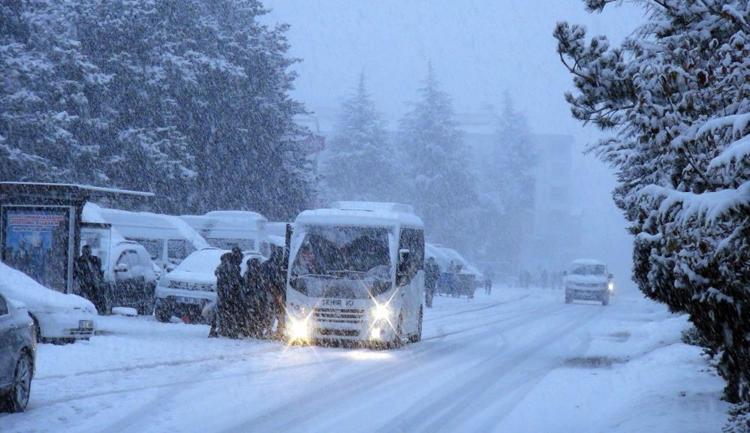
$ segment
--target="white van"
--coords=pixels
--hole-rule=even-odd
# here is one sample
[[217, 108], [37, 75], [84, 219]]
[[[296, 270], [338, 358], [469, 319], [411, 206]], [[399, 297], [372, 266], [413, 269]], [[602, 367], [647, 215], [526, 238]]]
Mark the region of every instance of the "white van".
[[255, 251], [267, 257], [270, 253], [270, 247], [265, 231], [266, 218], [259, 213], [248, 211], [214, 211], [201, 215], [184, 215], [179, 217], [202, 236], [210, 246], [221, 249], [230, 250], [234, 247], [238, 247], [243, 251]]
[[125, 239], [137, 242], [145, 248], [153, 262], [166, 271], [170, 271], [190, 254], [194, 251], [209, 247], [208, 243], [192, 228], [180, 218], [175, 216], [145, 212], [136, 212], [104, 208], [100, 208], [100, 216], [122, 235]]
[[424, 285], [424, 230], [422, 220], [415, 215], [411, 206], [391, 203], [339, 202], [331, 208], [304, 211], [296, 218], [291, 239], [286, 291], [287, 322], [286, 329], [288, 339], [293, 342], [340, 341], [351, 341], [391, 347], [400, 345], [405, 339], [414, 342], [421, 340], [423, 313]]
[[609, 304], [612, 293], [614, 289], [613, 276], [608, 270], [606, 264], [600, 261], [592, 259], [576, 259], [570, 266], [569, 270], [564, 272], [565, 300], [566, 303], [570, 303], [574, 300], [586, 300], [599, 301], [605, 306]]

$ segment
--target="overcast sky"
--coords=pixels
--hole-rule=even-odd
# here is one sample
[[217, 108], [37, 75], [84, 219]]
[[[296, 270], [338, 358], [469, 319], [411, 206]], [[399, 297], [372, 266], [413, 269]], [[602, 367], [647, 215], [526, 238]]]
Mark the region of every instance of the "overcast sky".
[[[361, 71], [365, 71], [369, 89], [380, 110], [385, 113], [391, 128], [406, 109], [405, 102], [412, 101], [431, 61], [444, 90], [451, 94], [458, 112], [478, 112], [484, 104], [499, 104], [505, 91], [512, 95], [518, 108], [525, 112], [535, 133], [568, 133], [575, 138], [578, 149], [599, 135], [595, 130], [583, 127], [571, 118], [562, 94], [571, 87], [571, 77], [559, 62], [552, 33], [555, 23], [563, 20], [586, 25], [591, 34], [606, 34], [615, 43], [630, 33], [643, 18], [643, 12], [626, 3], [601, 14], [586, 14], [581, 0], [268, 0], [263, 3], [273, 11], [263, 20], [270, 23], [285, 22], [290, 24], [291, 55], [301, 58], [302, 62], [294, 67], [299, 74], [294, 95], [312, 110], [327, 117], [353, 89]], [[592, 158], [579, 155], [576, 161], [578, 206], [585, 212], [588, 220], [599, 232], [588, 240], [580, 255], [595, 255], [610, 261], [620, 274], [628, 273], [630, 265], [630, 241], [624, 231], [624, 221], [612, 204], [609, 194], [614, 184], [610, 170]]]

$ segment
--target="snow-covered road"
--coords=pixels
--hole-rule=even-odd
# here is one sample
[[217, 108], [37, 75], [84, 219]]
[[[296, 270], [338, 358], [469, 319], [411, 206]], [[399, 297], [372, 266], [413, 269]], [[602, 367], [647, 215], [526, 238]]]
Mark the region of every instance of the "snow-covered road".
[[634, 293], [619, 295], [608, 308], [593, 304], [564, 305], [559, 291], [496, 290], [494, 296], [480, 296], [473, 300], [437, 298], [436, 307], [426, 313], [423, 342], [392, 351], [380, 351], [284, 346], [280, 343], [208, 339], [206, 326], [158, 323], [148, 318], [107, 317], [102, 320], [107, 334], [70, 346], [40, 345], [37, 375], [27, 413], [0, 416], [0, 432], [360, 432], [588, 432], [621, 431], [697, 432], [716, 431], [723, 422], [726, 407], [717, 401], [723, 383], [709, 371], [697, 348], [679, 343], [679, 332], [685, 325], [684, 318], [669, 317], [665, 310]]

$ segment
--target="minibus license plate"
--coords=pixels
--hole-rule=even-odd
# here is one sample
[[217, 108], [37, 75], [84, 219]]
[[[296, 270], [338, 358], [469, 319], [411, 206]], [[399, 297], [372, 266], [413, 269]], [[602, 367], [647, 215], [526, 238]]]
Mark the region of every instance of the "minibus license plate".
[[176, 302], [184, 304], [200, 305], [203, 303], [203, 299], [184, 297], [176, 297]]

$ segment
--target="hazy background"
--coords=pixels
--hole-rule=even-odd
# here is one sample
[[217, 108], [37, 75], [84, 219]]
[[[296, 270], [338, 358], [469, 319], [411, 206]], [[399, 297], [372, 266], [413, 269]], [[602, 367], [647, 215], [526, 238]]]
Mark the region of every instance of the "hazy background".
[[615, 183], [611, 171], [592, 157], [581, 155], [582, 147], [599, 136], [593, 128], [585, 128], [571, 118], [562, 94], [572, 86], [570, 76], [559, 62], [552, 33], [555, 23], [564, 20], [586, 25], [591, 33], [605, 34], [616, 43], [630, 32], [642, 18], [642, 12], [625, 3], [602, 14], [587, 14], [580, 0], [525, 1], [521, 0], [412, 1], [396, 0], [367, 1], [341, 0], [265, 0], [271, 12], [265, 19], [267, 23], [285, 22], [290, 24], [291, 55], [303, 59], [295, 68], [299, 74], [294, 95], [314, 111], [322, 129], [330, 128], [340, 102], [354, 87], [360, 72], [364, 70], [370, 92], [393, 130], [425, 76], [428, 62], [432, 62], [436, 74], [444, 89], [452, 95], [458, 115], [478, 112], [487, 104], [499, 106], [506, 91], [512, 96], [518, 109], [524, 112], [534, 133], [569, 134], [575, 139], [573, 195], [585, 228], [578, 255], [601, 258], [609, 263], [621, 286], [630, 284], [630, 238], [625, 231], [625, 223], [609, 196]]

